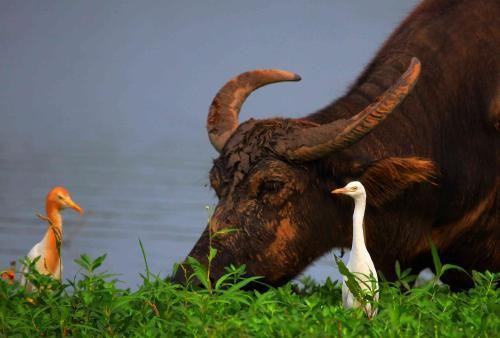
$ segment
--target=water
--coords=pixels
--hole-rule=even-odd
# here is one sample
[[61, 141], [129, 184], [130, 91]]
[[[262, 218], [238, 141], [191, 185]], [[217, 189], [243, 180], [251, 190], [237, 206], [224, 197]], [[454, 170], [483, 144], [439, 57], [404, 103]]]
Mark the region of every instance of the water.
[[[85, 209], [85, 214], [82, 218], [71, 210], [64, 211], [64, 240], [62, 249], [64, 262], [64, 275], [68, 279], [77, 273], [78, 266], [72, 261], [84, 252], [92, 256], [107, 254], [105, 266], [110, 272], [121, 274], [120, 279], [134, 286], [140, 281], [139, 272], [144, 272], [144, 265], [138, 242], [139, 237], [144, 245], [151, 270], [163, 276], [170, 275], [173, 264], [184, 258], [198, 238], [206, 224], [207, 214], [204, 206], [216, 203], [213, 192], [209, 191], [207, 174], [211, 164], [211, 153], [203, 151], [204, 147], [188, 147], [167, 153], [138, 153], [133, 155], [109, 154], [96, 152], [83, 154], [70, 152], [67, 156], [50, 155], [15, 158], [2, 158], [0, 165], [1, 188], [0, 193], [0, 232], [5, 235], [0, 237], [0, 262], [6, 267], [9, 261], [27, 253], [31, 247], [42, 238], [47, 226], [35, 217], [35, 212], [44, 212], [44, 197], [53, 184], [63, 184], [69, 189], [73, 199]], [[310, 271], [315, 278], [321, 279], [335, 272], [331, 261], [319, 261], [316, 268]]]

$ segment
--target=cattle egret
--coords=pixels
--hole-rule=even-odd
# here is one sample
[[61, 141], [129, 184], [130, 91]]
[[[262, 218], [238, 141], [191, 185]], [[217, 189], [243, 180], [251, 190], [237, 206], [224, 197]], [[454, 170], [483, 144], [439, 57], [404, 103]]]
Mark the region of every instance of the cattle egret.
[[[62, 241], [63, 222], [61, 214], [62, 209], [70, 208], [83, 215], [83, 209], [73, 201], [68, 191], [62, 187], [54, 187], [48, 194], [46, 198], [46, 210], [47, 216], [38, 216], [48, 221], [48, 228], [45, 235], [42, 240], [33, 247], [29, 252], [27, 256], [31, 262], [40, 256], [35, 265], [36, 270], [42, 274], [49, 275], [58, 280], [61, 280], [62, 268], [62, 262], [60, 252]], [[25, 265], [21, 280], [21, 284], [26, 286], [27, 290], [32, 290], [33, 286], [25, 281], [24, 273], [28, 271]]]
[[[359, 280], [359, 285], [361, 289], [366, 291], [370, 294], [374, 294], [374, 300], [378, 300], [378, 279], [374, 264], [366, 247], [365, 242], [363, 224], [366, 202], [366, 192], [363, 185], [358, 180], [347, 184], [344, 188], [340, 188], [332, 191], [333, 194], [340, 194], [347, 195], [353, 198], [355, 203], [353, 218], [353, 231], [352, 244], [350, 256], [347, 266], [348, 270], [356, 276]], [[358, 308], [362, 305], [351, 292], [346, 284], [346, 278], [344, 275], [342, 287], [342, 299], [344, 308]], [[369, 318], [375, 316], [377, 311], [373, 309], [369, 302], [364, 307], [365, 312]]]

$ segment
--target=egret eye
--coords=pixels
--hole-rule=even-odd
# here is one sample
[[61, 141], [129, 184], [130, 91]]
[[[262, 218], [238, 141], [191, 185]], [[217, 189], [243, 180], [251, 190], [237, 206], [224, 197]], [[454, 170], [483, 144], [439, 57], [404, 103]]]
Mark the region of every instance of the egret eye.
[[357, 191], [358, 189], [357, 185], [356, 187], [355, 185], [353, 188], [352, 186], [352, 191]]

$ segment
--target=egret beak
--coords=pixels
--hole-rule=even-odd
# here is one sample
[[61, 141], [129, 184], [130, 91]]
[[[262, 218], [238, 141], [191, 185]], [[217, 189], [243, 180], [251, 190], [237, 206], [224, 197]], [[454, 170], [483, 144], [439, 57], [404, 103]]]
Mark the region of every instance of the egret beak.
[[330, 192], [333, 194], [344, 194], [348, 192], [349, 192], [349, 190], [345, 188], [338, 188], [340, 189], [336, 189]]
[[69, 201], [69, 207], [77, 212], [81, 215], [85, 214], [84, 213], [84, 211], [79, 205], [72, 201]]

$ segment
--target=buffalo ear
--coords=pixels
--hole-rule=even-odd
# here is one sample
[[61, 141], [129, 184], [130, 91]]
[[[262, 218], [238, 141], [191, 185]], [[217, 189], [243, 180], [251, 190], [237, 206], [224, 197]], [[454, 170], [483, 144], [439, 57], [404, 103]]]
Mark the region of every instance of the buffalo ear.
[[376, 206], [380, 206], [387, 202], [392, 200], [408, 188], [415, 184], [427, 183], [433, 185], [437, 185], [438, 170], [435, 164], [432, 160], [418, 157], [391, 157], [372, 162], [368, 164], [364, 167], [364, 171], [360, 179], [365, 186], [368, 194], [368, 203]]

